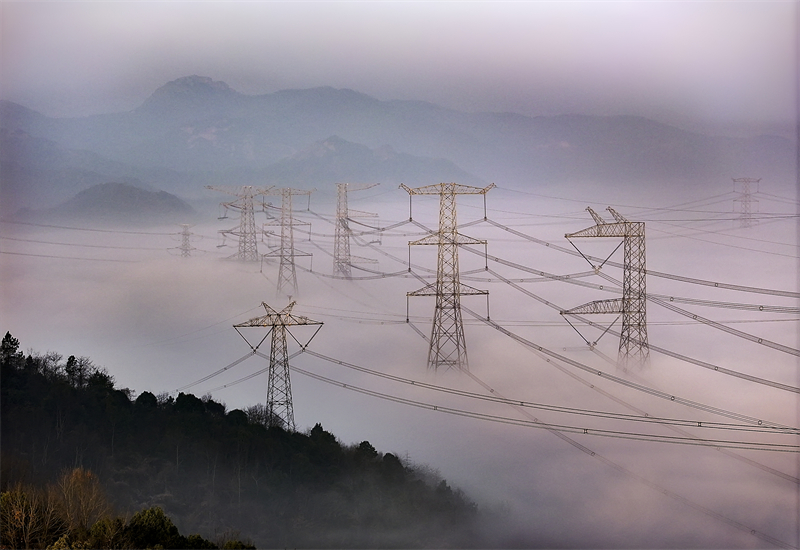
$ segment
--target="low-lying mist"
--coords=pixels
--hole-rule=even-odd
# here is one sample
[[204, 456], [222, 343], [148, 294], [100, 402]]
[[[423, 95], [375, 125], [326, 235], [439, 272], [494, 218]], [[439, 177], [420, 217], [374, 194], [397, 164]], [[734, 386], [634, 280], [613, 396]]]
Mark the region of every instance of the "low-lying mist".
[[[181, 219], [168, 226], [90, 228], [76, 223], [57, 226], [2, 223], [0, 267], [3, 325], [28, 348], [90, 358], [133, 392], [175, 392], [252, 351], [231, 326], [264, 313], [261, 301], [278, 310], [296, 300], [293, 312], [325, 323], [308, 347], [290, 363], [335, 383], [292, 372], [292, 391], [297, 428], [304, 432], [319, 422], [346, 445], [368, 440], [379, 450], [434, 469], [479, 504], [488, 540], [499, 546], [584, 547], [762, 547], [769, 539], [797, 545], [798, 436], [711, 429], [701, 425], [713, 422], [751, 426], [747, 421], [719, 415], [719, 410], [790, 427], [800, 422], [797, 393], [721, 373], [715, 366], [797, 388], [798, 355], [763, 345], [766, 340], [797, 350], [798, 298], [715, 287], [713, 282], [798, 293], [796, 198], [790, 186], [775, 186], [762, 200], [751, 227], [743, 227], [728, 180], [716, 184], [687, 182], [679, 194], [668, 188], [626, 191], [588, 186], [517, 190], [501, 185], [487, 194], [487, 222], [481, 197], [458, 197], [458, 220], [463, 234], [488, 241], [488, 260], [479, 244], [460, 249], [461, 283], [489, 291], [488, 308], [485, 296], [461, 296], [470, 372], [431, 372], [426, 366], [434, 298], [405, 296], [435, 278], [436, 247], [415, 245], [410, 252], [413, 274], [408, 272], [409, 242], [423, 237], [424, 230], [412, 222], [382, 232], [371, 231], [409, 219], [408, 195], [400, 189], [379, 187], [350, 195], [349, 208], [379, 214], [351, 220], [352, 281], [332, 276], [336, 192], [326, 189], [296, 203], [294, 234], [295, 248], [314, 255], [295, 257], [298, 288], [277, 294], [278, 261], [246, 262], [225, 259], [238, 251], [236, 242], [217, 233], [238, 225], [236, 218], [217, 220], [210, 208], [204, 221], [191, 226], [189, 257], [181, 257]], [[560, 314], [560, 310], [621, 295], [614, 283], [590, 272], [599, 264], [555, 248], [575, 249], [563, 235], [595, 225], [586, 205], [609, 221], [608, 204], [630, 220], [647, 223], [647, 269], [702, 281], [693, 283], [649, 275], [646, 291], [696, 315], [763, 339], [756, 343], [649, 302], [646, 321], [650, 344], [711, 365], [707, 368], [652, 350], [649, 365], [626, 372], [616, 366], [619, 338], [604, 329], [620, 330], [614, 315], [594, 315], [598, 329]], [[255, 355], [210, 380], [181, 390], [200, 396], [208, 392], [230, 410], [264, 402], [267, 374], [236, 382], [269, 364]], [[583, 255], [611, 259], [597, 271], [622, 281], [620, 238], [573, 240]], [[742, 442], [743, 449], [719, 449], [727, 444], [668, 439], [683, 436], [665, 425], [620, 419], [623, 414], [693, 421], [679, 428], [697, 438]], [[574, 409], [573, 413], [521, 407], [423, 388], [421, 383], [487, 396]], [[438, 198], [413, 197], [412, 219], [430, 229], [438, 227]], [[587, 367], [583, 371], [552, 355], [537, 353], [490, 324]], [[795, 445], [791, 453], [751, 449], [760, 442]], [[314, 331], [310, 326], [289, 329], [304, 344]], [[275, 234], [258, 241], [260, 254], [279, 243]], [[319, 356], [401, 378], [393, 381]], [[543, 424], [563, 426], [569, 441], [554, 436]], [[580, 286], [547, 275], [575, 275], [569, 279], [605, 287]], [[550, 247], [513, 234], [513, 230], [546, 242]], [[590, 411], [615, 412], [615, 418], [600, 418]], [[540, 424], [513, 425], [533, 416]], [[290, 338], [290, 354], [300, 349]], [[269, 338], [259, 350], [268, 355]], [[268, 219], [258, 212], [258, 227]]]

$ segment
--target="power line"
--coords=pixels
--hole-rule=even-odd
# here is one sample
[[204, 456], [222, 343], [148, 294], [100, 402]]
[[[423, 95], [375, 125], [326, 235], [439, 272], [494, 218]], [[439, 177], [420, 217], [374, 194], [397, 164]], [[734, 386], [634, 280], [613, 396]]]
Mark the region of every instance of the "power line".
[[102, 258], [90, 258], [52, 255], [38, 254], [24, 253], [4, 251], [0, 250], [0, 254], [31, 257], [74, 260], [87, 261], [117, 262], [126, 263], [138, 263], [134, 260], [126, 260]]
[[[645, 478], [620, 465], [572, 439], [565, 433], [583, 433], [587, 435], [601, 435], [587, 430], [571, 432], [543, 422], [533, 417], [528, 421], [521, 420], [469, 412], [416, 401], [380, 393], [344, 383], [292, 366], [292, 370], [323, 382], [357, 392], [387, 400], [433, 411], [468, 417], [529, 427], [545, 429], [591, 457], [596, 458], [606, 465], [664, 495], [722, 522], [734, 527], [762, 540], [783, 548], [794, 548], [782, 541], [696, 503]], [[619, 438], [629, 438], [620, 434]], [[686, 444], [698, 444], [694, 442]]]
[[[646, 411], [627, 402], [602, 389], [548, 357], [541, 353], [531, 350], [535, 354], [555, 368], [593, 391], [630, 410], [641, 416], [650, 416]], [[800, 479], [728, 450], [716, 448], [717, 451], [733, 459], [759, 469], [780, 478], [800, 485]], [[667, 429], [688, 437], [694, 437], [677, 426], [666, 425]], [[495, 391], [483, 382], [478, 380], [473, 374], [469, 373], [471, 377], [481, 384], [484, 388], [494, 395]], [[614, 361], [598, 351], [596, 347], [592, 347], [592, 351], [600, 355], [609, 363], [615, 365]], [[726, 416], [733, 417], [736, 413], [729, 412]], [[525, 410], [520, 410], [521, 414], [526, 414]]]
[[[715, 365], [686, 356], [652, 344], [649, 346], [651, 351], [655, 351], [686, 362], [717, 372], [752, 382], [795, 393], [800, 393], [800, 388], [757, 377]], [[554, 303], [550, 302], [514, 283], [506, 280], [506, 284], [547, 306], [560, 311], [562, 309]], [[602, 328], [598, 324], [579, 315], [573, 315], [573, 317], [591, 326]], [[607, 333], [620, 337], [620, 333], [608, 327], [604, 329]], [[503, 277], [491, 270], [489, 271], [499, 278]], [[475, 314], [473, 314], [477, 319], [484, 320]]]
[[545, 404], [503, 397], [496, 395], [485, 395], [429, 383], [385, 373], [357, 365], [328, 356], [306, 348], [305, 353], [331, 363], [339, 365], [363, 373], [412, 386], [474, 399], [553, 412], [608, 419], [639, 422], [647, 424], [657, 424], [727, 430], [790, 435], [800, 435], [800, 428], [780, 428], [772, 426], [753, 426], [749, 424], [735, 424], [683, 419], [679, 419], [626, 414]]
[[[800, 357], [800, 350], [771, 341], [764, 338], [749, 334], [727, 326], [721, 323], [705, 318], [676, 306], [653, 295], [648, 295], [647, 299], [665, 308], [702, 323], [724, 331], [739, 337], [782, 352]], [[620, 284], [617, 280], [603, 273], [598, 273], [598, 275], [616, 284]]]
[[[787, 254], [760, 249], [756, 249], [728, 243], [722, 243], [706, 239], [691, 235], [682, 235], [663, 230], [655, 229], [655, 231], [676, 237], [684, 238], [726, 247], [755, 252], [776, 256], [780, 256], [790, 258], [800, 258], [800, 256], [791, 254]], [[792, 245], [781, 243], [776, 243], [771, 241], [759, 240], [762, 242], [779, 245], [796, 247], [796, 245]]]
[[642, 441], [674, 443], [678, 444], [708, 446], [739, 449], [756, 450], [765, 450], [783, 452], [800, 452], [800, 445], [795, 445], [731, 440], [711, 439], [698, 440], [693, 438], [648, 434], [632, 432], [547, 423], [537, 420], [525, 420], [471, 411], [414, 400], [363, 388], [355, 385], [338, 381], [300, 368], [292, 364], [291, 370], [321, 381], [350, 390], [395, 402], [439, 412], [500, 423], [558, 431], [558, 432], [637, 440]]
[[[792, 298], [800, 298], [800, 293], [796, 292], [739, 285], [715, 281], [711, 281], [651, 270], [647, 269], [647, 275], [700, 285], [738, 291], [780, 296]], [[497, 227], [522, 238], [549, 248], [575, 256], [581, 256], [578, 252], [562, 247], [509, 228], [490, 219], [486, 219], [487, 222]], [[607, 261], [608, 264], [618, 268], [623, 266], [617, 262]], [[590, 256], [585, 257], [595, 261], [603, 261], [603, 259]]]
[[[465, 307], [464, 310], [487, 325], [499, 331], [529, 349], [588, 373], [630, 388], [659, 398], [668, 401], [674, 402], [695, 408], [758, 425], [765, 425], [782, 426], [778, 424], [712, 407], [636, 383], [589, 366], [559, 354], [518, 335], [495, 322], [481, 316]], [[753, 381], [795, 393], [800, 393], [800, 389], [775, 382], [724, 369], [728, 373], [732, 372], [749, 381]], [[652, 347], [653, 350], [662, 351], [658, 348]], [[716, 367], [722, 372], [722, 367]]]
[[112, 249], [129, 250], [163, 251], [163, 248], [147, 247], [133, 247], [104, 245], [98, 245], [74, 243], [59, 242], [20, 238], [5, 236], [0, 235], [0, 239], [22, 242], [63, 246], [70, 246], [90, 248]]
[[28, 222], [5, 220], [0, 220], [0, 223], [5, 223], [18, 225], [22, 225], [70, 230], [107, 233], [131, 234], [140, 235], [156, 235], [160, 236], [173, 235], [176, 233], [145, 232], [141, 231], [112, 230], [108, 229], [86, 228], [69, 226], [65, 226]]

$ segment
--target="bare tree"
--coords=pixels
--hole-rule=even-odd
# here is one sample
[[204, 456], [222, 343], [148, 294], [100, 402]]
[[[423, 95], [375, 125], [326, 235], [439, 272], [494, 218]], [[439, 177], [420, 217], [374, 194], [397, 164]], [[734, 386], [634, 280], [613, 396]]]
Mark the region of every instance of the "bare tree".
[[0, 496], [0, 545], [7, 548], [32, 548], [36, 546], [45, 546], [65, 531], [66, 526], [59, 516], [57, 496], [52, 490], [39, 491], [33, 488], [17, 484], [8, 491], [4, 492]]
[[64, 473], [57, 484], [60, 511], [70, 531], [83, 530], [89, 530], [98, 520], [109, 515], [111, 511], [111, 507], [98, 479], [91, 471], [81, 468], [76, 468]]
[[260, 403], [246, 408], [244, 412], [246, 413], [249, 422], [264, 425], [265, 427], [278, 426], [282, 426], [283, 424], [282, 420], [276, 415], [270, 412], [266, 406], [262, 403]]

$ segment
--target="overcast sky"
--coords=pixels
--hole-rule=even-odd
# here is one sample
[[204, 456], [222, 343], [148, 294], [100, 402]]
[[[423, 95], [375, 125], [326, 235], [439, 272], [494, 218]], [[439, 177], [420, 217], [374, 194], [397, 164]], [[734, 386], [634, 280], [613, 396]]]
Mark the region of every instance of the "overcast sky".
[[215, 2], [2, 2], [2, 97], [54, 116], [76, 116], [133, 109], [163, 83], [190, 74], [209, 76], [249, 95], [285, 89], [325, 86], [354, 89], [382, 99], [419, 99], [466, 111], [513, 111], [528, 115], [571, 113], [606, 114], [640, 114], [686, 126], [777, 131], [776, 127], [790, 128], [796, 109], [796, 2], [706, 2]]

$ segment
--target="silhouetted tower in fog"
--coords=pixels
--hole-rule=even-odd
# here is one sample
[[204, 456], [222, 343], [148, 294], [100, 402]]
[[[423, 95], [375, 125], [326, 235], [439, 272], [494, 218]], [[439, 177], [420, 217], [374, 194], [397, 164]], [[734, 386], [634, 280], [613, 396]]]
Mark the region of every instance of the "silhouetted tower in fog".
[[190, 239], [192, 234], [189, 231], [190, 226], [187, 224], [181, 224], [182, 229], [181, 236], [182, 237], [180, 249], [181, 253], [181, 257], [187, 258], [191, 256], [191, 251], [195, 249], [191, 246]]
[[759, 179], [744, 177], [746, 178], [732, 178], [734, 183], [734, 190], [741, 194], [741, 198], [735, 200], [734, 202], [739, 204], [740, 219], [740, 227], [746, 228], [750, 227], [756, 222], [752, 217], [753, 209], [753, 205], [758, 203], [758, 200], [752, 197], [752, 185], [756, 185], [756, 192], [758, 192], [757, 186], [761, 179]]
[[461, 295], [488, 295], [488, 291], [475, 289], [460, 282], [459, 274], [458, 247], [465, 244], [486, 244], [485, 240], [474, 239], [458, 233], [456, 215], [456, 195], [467, 194], [478, 194], [485, 195], [495, 184], [480, 188], [452, 183], [442, 183], [412, 189], [402, 184], [401, 187], [411, 195], [436, 195], [440, 196], [439, 231], [416, 241], [409, 242], [409, 245], [438, 245], [437, 274], [436, 281], [416, 291], [407, 293], [407, 296], [435, 296], [436, 299], [428, 359], [428, 368], [433, 369], [444, 367], [468, 370], [468, 363], [461, 311], [460, 299]]
[[259, 261], [260, 257], [257, 248], [257, 238], [254, 209], [254, 197], [267, 193], [273, 187], [265, 188], [258, 188], [251, 186], [242, 186], [238, 190], [214, 186], [205, 186], [206, 188], [226, 193], [238, 197], [234, 202], [221, 203], [225, 210], [225, 217], [227, 217], [227, 210], [232, 209], [240, 213], [240, 222], [238, 228], [220, 231], [223, 236], [232, 235], [238, 238], [238, 252], [230, 257], [245, 261]]
[[[266, 400], [266, 407], [270, 425], [281, 427], [288, 431], [297, 431], [294, 418], [289, 366], [289, 357], [287, 349], [287, 327], [305, 325], [318, 325], [317, 329], [307, 343], [301, 346], [305, 348], [323, 323], [318, 321], [314, 321], [302, 316], [291, 315], [291, 311], [295, 304], [294, 300], [279, 312], [262, 302], [266, 315], [254, 318], [242, 323], [233, 326], [256, 353], [260, 344], [266, 340], [267, 336], [271, 336], [269, 360], [269, 369]], [[239, 328], [262, 327], [270, 329], [255, 347], [243, 336]]]
[[[646, 363], [649, 358], [646, 318], [646, 269], [645, 226], [644, 222], [630, 222], [610, 207], [606, 208], [616, 221], [606, 222], [588, 206], [588, 211], [595, 221], [596, 225], [575, 233], [564, 235], [568, 239], [583, 237], [623, 237], [624, 255], [623, 264], [623, 298], [595, 301], [561, 312], [562, 315], [575, 314], [617, 313], [622, 315], [622, 325], [618, 357], [618, 365], [625, 368], [633, 364], [640, 366]], [[595, 271], [599, 272], [600, 267], [594, 266]]]
[[306, 195], [310, 197], [312, 191], [308, 191], [289, 188], [282, 188], [276, 191], [263, 194], [275, 195], [279, 194], [281, 198], [281, 208], [279, 221], [265, 224], [266, 225], [276, 225], [280, 227], [280, 244], [276, 249], [269, 252], [263, 257], [279, 257], [279, 269], [277, 287], [277, 294], [295, 295], [298, 289], [296, 272], [295, 257], [302, 256], [311, 256], [311, 254], [297, 250], [294, 245], [294, 226], [299, 225], [307, 225], [302, 222], [295, 222], [293, 215], [292, 197], [296, 195]]
[[[364, 190], [378, 185], [377, 183], [357, 185], [346, 183], [337, 183], [337, 206], [334, 245], [334, 261], [333, 274], [350, 279], [352, 275], [351, 266], [354, 259], [350, 252], [350, 239], [352, 235], [352, 231], [349, 225], [349, 219], [356, 216], [365, 217], [378, 217], [373, 213], [349, 210], [348, 205], [348, 191]], [[369, 261], [363, 258], [356, 258], [361, 261]]]

